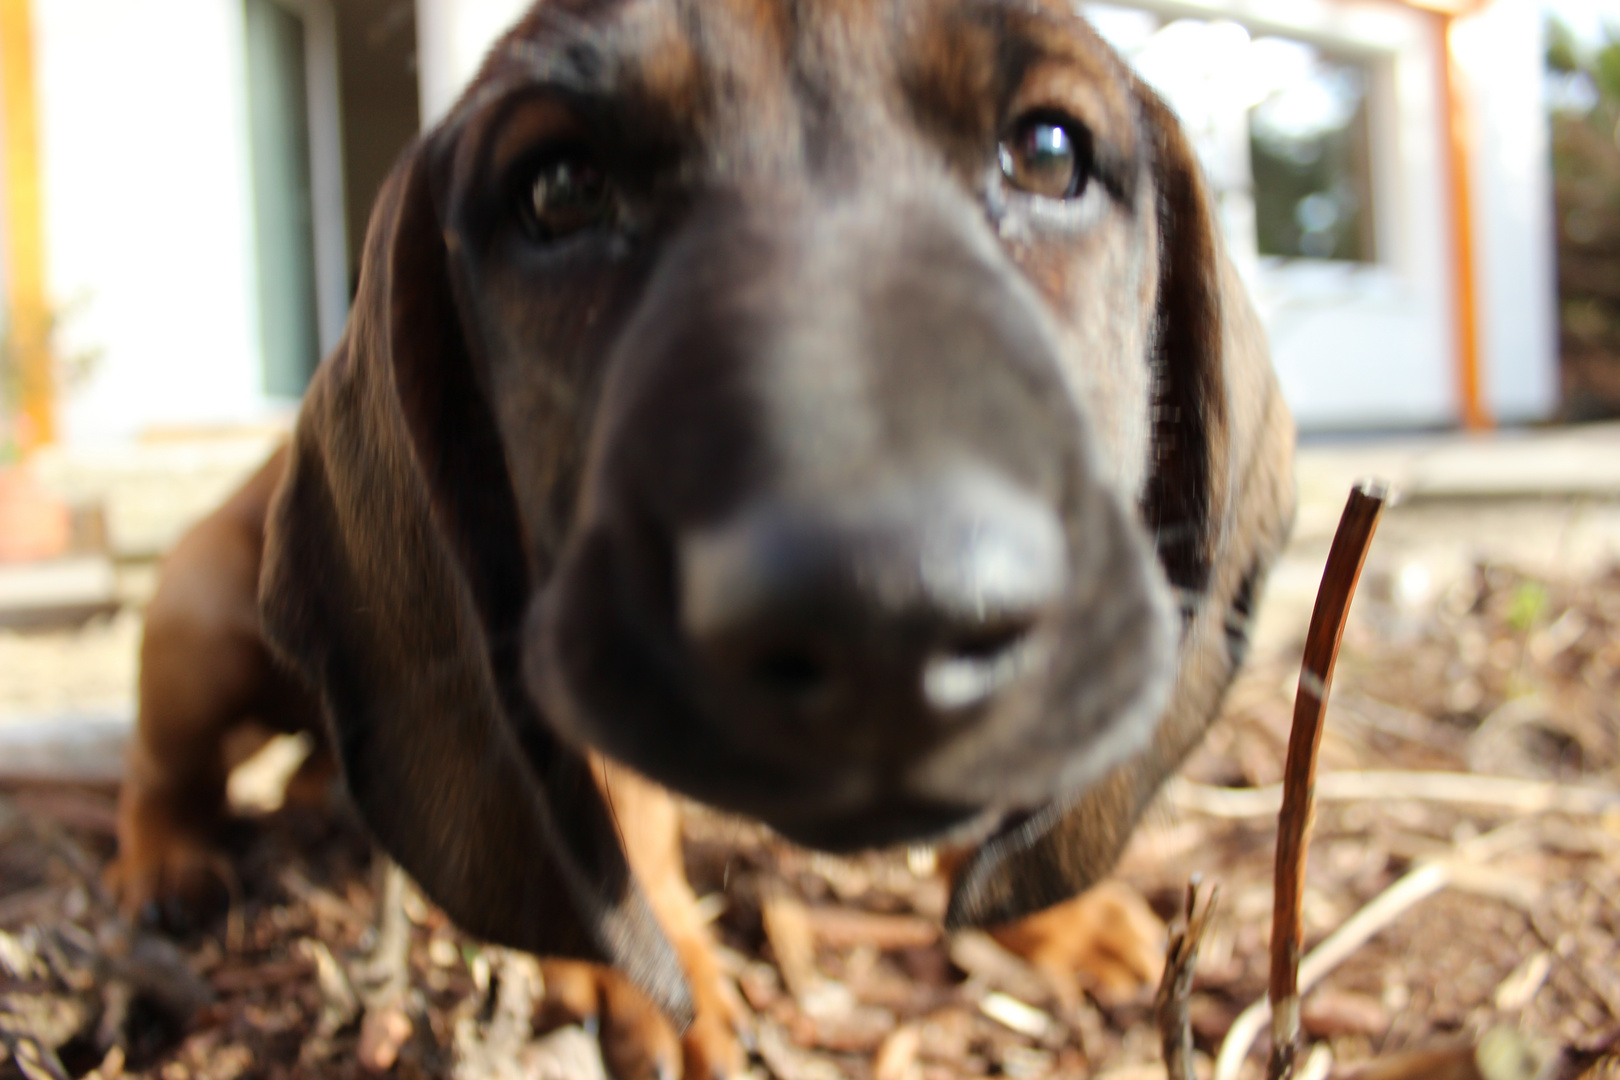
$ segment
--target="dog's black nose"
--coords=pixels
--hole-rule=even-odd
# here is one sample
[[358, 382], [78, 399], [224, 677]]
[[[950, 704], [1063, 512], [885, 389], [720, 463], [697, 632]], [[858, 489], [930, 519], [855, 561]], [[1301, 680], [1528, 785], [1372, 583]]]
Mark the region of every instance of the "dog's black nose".
[[942, 734], [941, 727], [975, 713], [1043, 661], [1040, 627], [1067, 585], [1066, 541], [1060, 520], [1046, 504], [997, 475], [961, 470], [933, 481], [878, 487], [859, 496], [784, 499], [746, 508], [718, 527], [689, 534], [680, 543], [681, 621], [705, 677], [719, 693], [720, 711], [747, 725], [772, 714], [800, 722], [818, 739], [870, 757], [885, 757]]

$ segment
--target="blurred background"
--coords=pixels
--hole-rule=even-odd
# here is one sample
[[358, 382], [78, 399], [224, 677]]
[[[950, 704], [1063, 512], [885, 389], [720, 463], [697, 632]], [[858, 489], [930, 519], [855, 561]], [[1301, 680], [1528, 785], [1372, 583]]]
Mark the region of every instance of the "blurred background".
[[[140, 615], [162, 554], [186, 525], [217, 503], [286, 431], [311, 372], [342, 331], [372, 198], [401, 147], [447, 108], [491, 41], [525, 5], [515, 0], [0, 0], [0, 729], [0, 757], [23, 769], [15, 741], [70, 729], [115, 747], [129, 721]], [[1177, 110], [1197, 142], [1232, 250], [1260, 305], [1286, 392], [1305, 436], [1303, 544], [1335, 516], [1345, 476], [1377, 466], [1417, 494], [1513, 512], [1518, 528], [1483, 527], [1466, 515], [1430, 546], [1451, 573], [1507, 542], [1552, 562], [1546, 534], [1598, 566], [1620, 546], [1603, 524], [1620, 481], [1613, 429], [1587, 423], [1620, 415], [1620, 5], [1604, 0], [1147, 0], [1078, 6]], [[1524, 509], [1552, 493], [1596, 508], [1574, 525]], [[1307, 606], [1317, 564], [1312, 555], [1296, 576]]]

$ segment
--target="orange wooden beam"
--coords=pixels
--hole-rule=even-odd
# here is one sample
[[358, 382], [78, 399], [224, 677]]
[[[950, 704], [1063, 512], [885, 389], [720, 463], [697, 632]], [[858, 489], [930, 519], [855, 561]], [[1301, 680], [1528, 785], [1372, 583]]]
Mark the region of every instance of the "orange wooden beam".
[[46, 294], [45, 245], [33, 57], [33, 32], [29, 0], [0, 0], [0, 116], [3, 120], [5, 238], [4, 251], [12, 358], [17, 364], [20, 413], [16, 430], [24, 451], [53, 440], [56, 435], [54, 369], [50, 346], [50, 312]]
[[[1454, 324], [1456, 335], [1456, 388], [1460, 420], [1465, 430], [1488, 430], [1495, 425], [1484, 396], [1479, 328], [1477, 254], [1474, 238], [1474, 212], [1472, 174], [1473, 125], [1467, 83], [1452, 42], [1458, 15], [1441, 15], [1439, 41], [1443, 70], [1442, 91], [1448, 127], [1448, 161], [1451, 189], [1454, 284]], [[1476, 3], [1469, 6], [1476, 10], [1484, 5]]]

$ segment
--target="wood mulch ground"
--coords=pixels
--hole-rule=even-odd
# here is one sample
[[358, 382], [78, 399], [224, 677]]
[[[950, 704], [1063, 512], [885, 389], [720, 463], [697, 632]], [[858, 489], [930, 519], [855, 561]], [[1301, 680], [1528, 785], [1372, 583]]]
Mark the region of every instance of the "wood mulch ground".
[[[1306, 999], [1305, 1030], [1332, 1050], [1337, 1076], [1374, 1057], [1471, 1043], [1499, 1025], [1521, 1031], [1555, 1076], [1620, 1077], [1620, 570], [1576, 583], [1535, 580], [1503, 567], [1486, 567], [1419, 612], [1364, 595], [1345, 639], [1322, 752], [1323, 774], [1359, 774], [1349, 792], [1324, 779], [1303, 910], [1309, 948], [1427, 859], [1464, 867], [1354, 952]], [[379, 1016], [365, 963], [375, 944], [379, 874], [357, 829], [287, 812], [245, 826], [235, 841], [242, 891], [228, 919], [179, 941], [131, 931], [112, 917], [97, 878], [113, 851], [113, 792], [33, 785], [0, 791], [0, 1036], [0, 1077], [151, 1076], [166, 1079], [359, 1075], [381, 1041], [399, 1076], [588, 1076], [599, 1067], [577, 1025], [549, 1033], [520, 1018], [522, 1054], [489, 1055], [504, 990], [519, 981], [522, 960], [467, 940], [412, 894], [405, 903], [410, 935], [408, 981], [391, 1014]], [[746, 1009], [755, 1073], [787, 1080], [945, 1080], [952, 1077], [1163, 1076], [1149, 988], [1122, 999], [1058, 991], [977, 936], [946, 941], [937, 930], [944, 886], [903, 854], [839, 860], [795, 850], [752, 827], [697, 811], [687, 815], [688, 873], [714, 918], [723, 963]], [[1280, 780], [1297, 668], [1263, 659], [1232, 692], [1225, 718], [1140, 832], [1119, 873], [1168, 921], [1176, 917], [1190, 874], [1220, 885], [1221, 899], [1197, 969], [1191, 1012], [1203, 1076], [1240, 1011], [1265, 993], [1275, 815], [1261, 789]], [[1514, 779], [1457, 800], [1421, 777], [1407, 774], [1471, 772]], [[1264, 1033], [1242, 1076], [1262, 1075]]]

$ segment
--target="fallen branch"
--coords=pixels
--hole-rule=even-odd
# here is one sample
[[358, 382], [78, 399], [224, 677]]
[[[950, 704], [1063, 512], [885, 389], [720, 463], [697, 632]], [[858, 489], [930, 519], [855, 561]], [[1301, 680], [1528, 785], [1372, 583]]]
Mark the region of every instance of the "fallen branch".
[[822, 907], [806, 907], [804, 914], [815, 940], [824, 948], [841, 949], [865, 945], [881, 951], [930, 947], [938, 941], [941, 933], [938, 922], [910, 915], [883, 914], [844, 908]]
[[1042, 1006], [1049, 1004], [1054, 994], [1049, 981], [1022, 958], [1008, 951], [987, 934], [976, 931], [960, 931], [952, 936], [949, 947], [950, 960], [974, 979], [986, 986], [1022, 1001]]
[[[1323, 774], [1316, 779], [1315, 797], [1318, 802], [1406, 801], [1480, 807], [1518, 814], [1559, 813], [1575, 816], [1597, 816], [1620, 811], [1620, 792], [1598, 788], [1454, 772], [1360, 771]], [[1226, 788], [1173, 779], [1166, 787], [1168, 803], [1182, 810], [1225, 819], [1259, 818], [1276, 814], [1282, 805], [1282, 784], [1253, 788]]]
[[1274, 872], [1274, 899], [1269, 994], [1273, 1017], [1269, 1080], [1292, 1078], [1300, 1043], [1299, 957], [1303, 944], [1303, 893], [1308, 844], [1314, 818], [1314, 780], [1329, 694], [1349, 609], [1385, 502], [1387, 487], [1380, 481], [1352, 489], [1330, 550], [1307, 634], [1286, 760]]
[[1476, 1045], [1444, 1050], [1419, 1051], [1393, 1055], [1350, 1073], [1350, 1080], [1536, 1080], [1548, 1076], [1559, 1055], [1549, 1047], [1535, 1044], [1517, 1032], [1504, 1028], [1495, 1028], [1485, 1033]]

